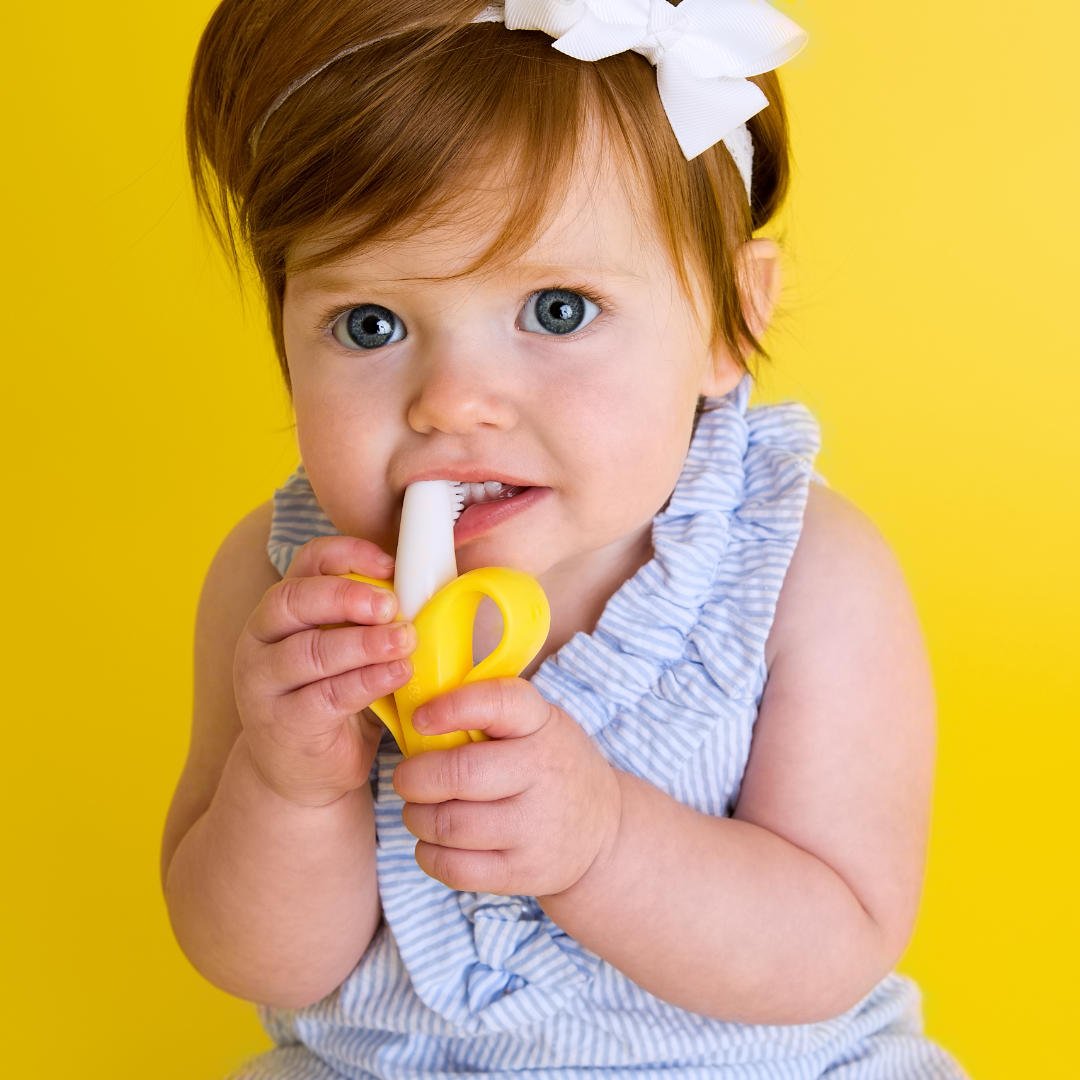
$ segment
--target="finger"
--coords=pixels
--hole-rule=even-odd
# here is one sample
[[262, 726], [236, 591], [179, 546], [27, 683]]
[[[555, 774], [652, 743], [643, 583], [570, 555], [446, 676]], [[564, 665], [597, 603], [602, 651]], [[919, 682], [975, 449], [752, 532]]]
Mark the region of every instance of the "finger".
[[513, 887], [513, 868], [509, 852], [502, 851], [474, 851], [449, 848], [418, 841], [415, 847], [415, 861], [425, 873], [455, 890], [511, 895], [519, 891]]
[[436, 804], [419, 804], [407, 803], [403, 808], [403, 821], [409, 831], [420, 840], [441, 846], [469, 850], [499, 850], [520, 847], [528, 838], [528, 828], [521, 810], [521, 801], [515, 797], [491, 802], [472, 802], [452, 800]]
[[360, 667], [386, 663], [409, 656], [416, 647], [416, 633], [412, 623], [396, 622], [387, 625], [369, 626], [343, 626], [326, 629], [312, 629], [293, 634], [267, 647], [267, 663], [259, 667], [263, 689], [271, 693], [287, 693], [320, 679], [329, 678]]
[[533, 783], [533, 764], [518, 741], [508, 740], [469, 743], [447, 750], [431, 750], [404, 760], [395, 768], [393, 779], [394, 790], [407, 802], [421, 804], [435, 804], [454, 799], [478, 802], [489, 802], [511, 797], [527, 790]]
[[462, 730], [480, 730], [493, 739], [521, 737], [535, 733], [547, 723], [552, 714], [552, 707], [530, 683], [518, 678], [483, 680], [460, 687], [438, 696], [417, 709], [413, 716], [414, 727], [422, 734], [439, 734]]
[[301, 729], [318, 732], [330, 729], [336, 722], [360, 712], [377, 699], [392, 693], [404, 686], [412, 675], [412, 664], [405, 659], [356, 668], [338, 675], [310, 683], [277, 699], [274, 705], [274, 719], [295, 730]]
[[379, 624], [391, 622], [397, 610], [397, 601], [393, 593], [369, 584], [335, 576], [299, 577], [285, 577], [270, 588], [248, 620], [247, 631], [258, 641], [269, 645], [306, 629], [345, 622], [360, 624]]
[[340, 535], [314, 538], [303, 545], [296, 553], [286, 573], [285, 577], [308, 577], [320, 575], [334, 575], [352, 572], [387, 580], [394, 569], [394, 559], [372, 542], [360, 538]]

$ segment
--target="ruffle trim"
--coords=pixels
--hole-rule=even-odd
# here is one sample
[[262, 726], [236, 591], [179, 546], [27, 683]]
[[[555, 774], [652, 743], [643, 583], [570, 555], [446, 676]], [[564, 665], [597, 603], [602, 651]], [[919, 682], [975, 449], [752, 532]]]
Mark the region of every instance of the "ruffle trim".
[[393, 772], [401, 758], [396, 748], [380, 759], [378, 792], [376, 801], [377, 865], [384, 915], [417, 996], [434, 1012], [465, 1034], [518, 1030], [542, 1021], [570, 1006], [590, 982], [602, 962], [547, 917], [534, 897], [455, 891], [423, 873], [414, 858], [415, 839], [404, 827], [401, 816], [403, 802], [392, 786]]

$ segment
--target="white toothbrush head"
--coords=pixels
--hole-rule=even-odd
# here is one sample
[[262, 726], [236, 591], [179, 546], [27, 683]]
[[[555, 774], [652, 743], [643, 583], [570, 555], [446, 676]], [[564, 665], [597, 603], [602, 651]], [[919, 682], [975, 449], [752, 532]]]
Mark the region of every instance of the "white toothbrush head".
[[464, 507], [464, 492], [460, 484], [447, 480], [416, 481], [406, 489], [403, 501], [395, 568], [394, 589], [397, 596], [400, 617], [411, 620], [437, 590], [458, 576], [454, 549], [453, 526]]

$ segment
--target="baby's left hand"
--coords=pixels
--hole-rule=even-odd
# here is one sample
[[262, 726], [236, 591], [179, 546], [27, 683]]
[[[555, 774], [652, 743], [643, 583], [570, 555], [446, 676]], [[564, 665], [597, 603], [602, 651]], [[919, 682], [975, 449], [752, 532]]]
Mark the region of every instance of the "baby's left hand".
[[431, 750], [401, 762], [394, 774], [394, 788], [405, 800], [404, 823], [419, 840], [414, 855], [424, 872], [456, 890], [541, 896], [563, 892], [581, 879], [599, 855], [614, 842], [620, 817], [620, 787], [614, 770], [575, 721], [523, 679], [493, 679], [470, 684], [435, 698], [413, 714], [414, 726], [424, 735], [479, 728], [491, 738], [487, 742], [470, 743], [448, 750]]

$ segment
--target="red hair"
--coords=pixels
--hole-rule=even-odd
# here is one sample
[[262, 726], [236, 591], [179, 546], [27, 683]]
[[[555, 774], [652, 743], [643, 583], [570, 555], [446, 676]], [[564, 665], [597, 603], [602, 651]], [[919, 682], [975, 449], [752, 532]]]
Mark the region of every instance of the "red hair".
[[[495, 241], [465, 273], [522, 251], [536, 236], [558, 189], [580, 154], [587, 118], [596, 118], [616, 153], [623, 155], [640, 187], [651, 194], [658, 229], [687, 295], [692, 296], [691, 269], [705, 286], [714, 348], [722, 341], [745, 368], [744, 350], [770, 359], [747, 324], [734, 256], [739, 247], [776, 214], [786, 193], [791, 168], [787, 117], [776, 71], [753, 77], [771, 104], [748, 122], [755, 149], [751, 199], [725, 146], [718, 144], [687, 163], [678, 146], [657, 93], [655, 72], [645, 57], [629, 52], [588, 64], [562, 55], [540, 31], [508, 31], [501, 23], [473, 23], [485, 0], [443, 0], [437, 5], [404, 0], [335, 4], [321, 0], [223, 0], [211, 17], [196, 50], [187, 103], [187, 151], [197, 205], [240, 275], [242, 247], [249, 251], [266, 299], [273, 341], [286, 382], [289, 378], [282, 333], [282, 306], [286, 274], [334, 262], [363, 243], [412, 228], [456, 203], [466, 172], [491, 159], [514, 171], [519, 198]], [[298, 88], [267, 119], [267, 112], [289, 84], [318, 68], [348, 44], [374, 42], [336, 61]], [[300, 262], [294, 255], [299, 242], [320, 240], [319, 252]]]

